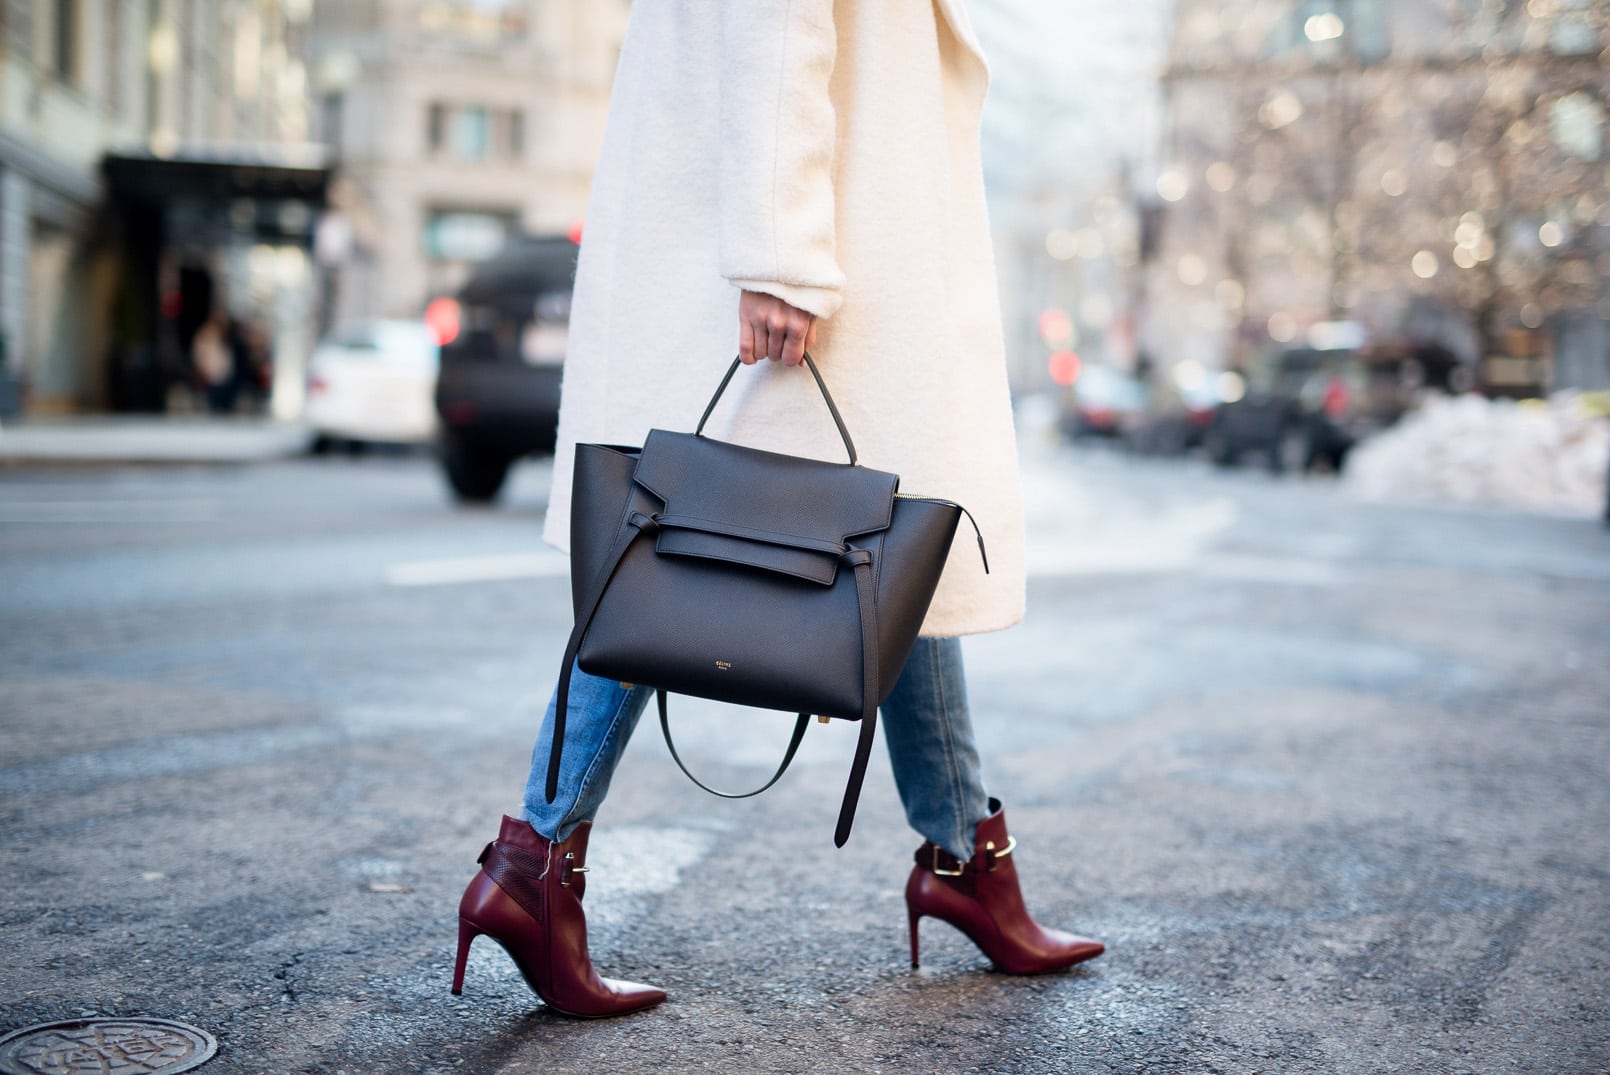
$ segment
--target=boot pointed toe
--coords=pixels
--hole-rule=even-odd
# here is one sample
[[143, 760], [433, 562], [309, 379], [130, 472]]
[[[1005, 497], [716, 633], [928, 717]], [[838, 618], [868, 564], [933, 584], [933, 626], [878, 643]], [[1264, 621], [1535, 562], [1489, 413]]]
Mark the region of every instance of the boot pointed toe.
[[619, 997], [622, 1003], [632, 1005], [627, 1010], [639, 1010], [657, 1005], [667, 1001], [668, 995], [665, 990], [654, 986], [628, 981], [612, 979], [603, 979], [604, 985]]
[[600, 978], [603, 995], [573, 997], [559, 1003], [543, 998], [548, 1007], [559, 1014], [574, 1018], [589, 1019], [605, 1018], [628, 1014], [656, 1006], [667, 999], [666, 992], [656, 987], [620, 980]]
[[1101, 942], [1088, 938], [1076, 937], [1074, 942], [1069, 951], [1070, 965], [1096, 958], [1105, 952], [1105, 945]]

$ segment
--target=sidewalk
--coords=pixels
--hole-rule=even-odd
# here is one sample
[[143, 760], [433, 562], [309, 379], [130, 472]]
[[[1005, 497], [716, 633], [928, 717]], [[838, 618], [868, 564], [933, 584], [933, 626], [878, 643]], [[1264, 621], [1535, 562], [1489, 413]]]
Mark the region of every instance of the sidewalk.
[[232, 463], [258, 462], [297, 455], [307, 450], [313, 435], [305, 426], [257, 418], [143, 415], [139, 416], [89, 416], [28, 420], [0, 424], [0, 467], [39, 464]]

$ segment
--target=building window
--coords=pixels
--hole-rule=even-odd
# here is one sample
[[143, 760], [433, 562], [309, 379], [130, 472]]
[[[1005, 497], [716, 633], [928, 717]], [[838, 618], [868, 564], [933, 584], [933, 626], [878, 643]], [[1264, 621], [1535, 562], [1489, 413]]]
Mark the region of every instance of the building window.
[[480, 161], [489, 157], [491, 146], [491, 115], [487, 108], [479, 106], [465, 106], [455, 109], [452, 117], [449, 150], [454, 158], [465, 161]]
[[121, 47], [125, 30], [126, 15], [122, 4], [115, 3], [110, 5], [105, 16], [105, 26], [101, 36], [101, 44], [104, 51], [100, 60], [104, 74], [101, 83], [101, 104], [104, 110], [121, 118], [132, 118], [129, 110], [132, 105], [129, 94], [125, 93], [125, 73], [124, 58], [129, 52]]
[[341, 152], [343, 140], [344, 95], [337, 92], [325, 94], [320, 103], [319, 131], [323, 143], [337, 154]]
[[434, 102], [429, 105], [427, 113], [427, 145], [430, 153], [435, 154], [442, 151], [445, 138], [446, 115], [447, 111], [446, 106], [438, 102]]
[[526, 0], [437, 0], [421, 7], [418, 18], [420, 28], [432, 39], [450, 44], [478, 47], [506, 45], [524, 38], [529, 31], [530, 23]]
[[525, 150], [525, 117], [522, 109], [512, 109], [508, 114], [507, 137], [507, 145], [508, 155], [511, 159], [518, 160], [523, 158]]
[[52, 9], [53, 55], [53, 73], [64, 82], [72, 83], [76, 81], [77, 67], [77, 0], [53, 0]]
[[486, 259], [497, 253], [518, 224], [518, 214], [504, 210], [483, 210], [438, 209], [427, 212], [424, 232], [425, 252], [428, 258], [450, 261], [474, 262]]
[[454, 160], [470, 162], [486, 161], [493, 158], [519, 160], [524, 156], [526, 139], [525, 116], [522, 109], [504, 109], [478, 105], [452, 105], [436, 101], [428, 106], [426, 140], [428, 153], [432, 156], [447, 156]]

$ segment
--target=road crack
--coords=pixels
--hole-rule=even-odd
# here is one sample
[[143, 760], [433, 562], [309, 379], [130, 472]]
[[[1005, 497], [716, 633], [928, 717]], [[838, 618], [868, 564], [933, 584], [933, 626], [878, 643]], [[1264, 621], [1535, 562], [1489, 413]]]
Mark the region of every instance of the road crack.
[[293, 1005], [299, 1001], [299, 995], [292, 971], [302, 963], [302, 953], [298, 952], [292, 954], [289, 960], [285, 963], [272, 976], [282, 982], [282, 1001]]

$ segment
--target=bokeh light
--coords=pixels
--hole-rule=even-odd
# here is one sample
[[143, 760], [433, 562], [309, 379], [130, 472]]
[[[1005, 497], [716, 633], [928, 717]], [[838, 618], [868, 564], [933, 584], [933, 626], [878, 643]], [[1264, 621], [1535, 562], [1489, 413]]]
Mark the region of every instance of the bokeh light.
[[445, 346], [457, 339], [461, 330], [461, 315], [459, 302], [450, 297], [442, 296], [434, 299], [427, 305], [423, 318], [434, 342], [439, 346]]
[[1057, 260], [1062, 261], [1072, 260], [1078, 253], [1078, 236], [1070, 229], [1058, 227], [1048, 231], [1045, 238], [1045, 248], [1048, 255]]
[[1304, 35], [1312, 42], [1332, 41], [1343, 36], [1345, 29], [1343, 20], [1334, 12], [1325, 12], [1308, 17], [1304, 24]]
[[1040, 337], [1047, 345], [1055, 347], [1066, 345], [1071, 340], [1073, 332], [1073, 323], [1069, 314], [1060, 308], [1047, 308], [1040, 313], [1037, 322], [1037, 327]]
[[1080, 358], [1073, 350], [1059, 349], [1051, 353], [1048, 358], [1048, 373], [1052, 381], [1059, 386], [1066, 387], [1072, 386], [1077, 380], [1083, 367]]
[[1168, 202], [1179, 202], [1189, 193], [1189, 180], [1183, 171], [1175, 168], [1171, 168], [1160, 173], [1156, 181], [1156, 189], [1159, 196]]

